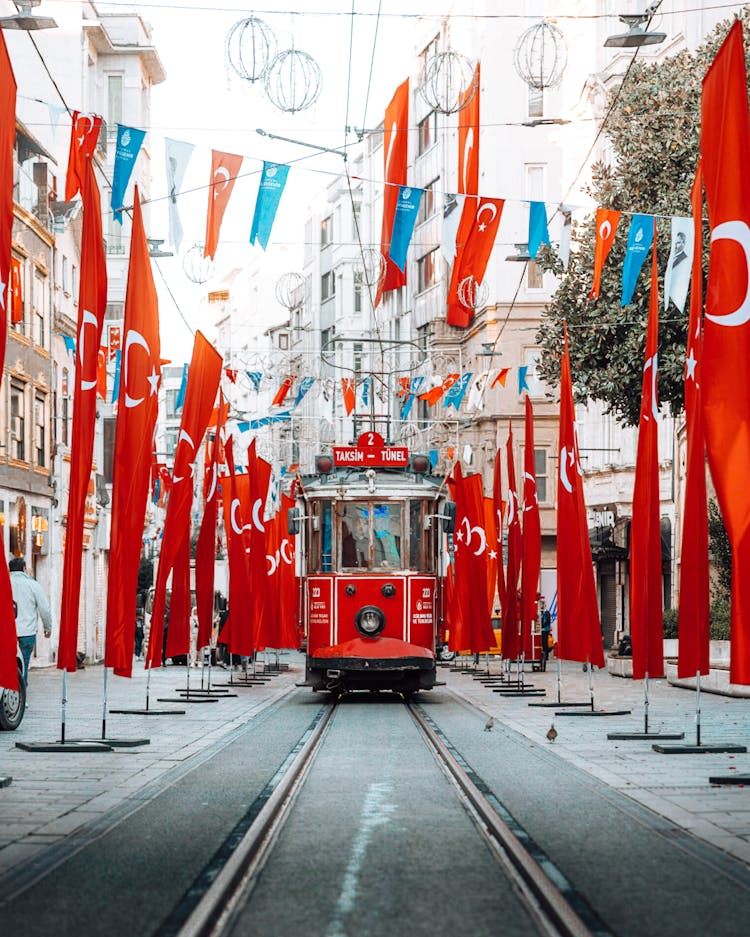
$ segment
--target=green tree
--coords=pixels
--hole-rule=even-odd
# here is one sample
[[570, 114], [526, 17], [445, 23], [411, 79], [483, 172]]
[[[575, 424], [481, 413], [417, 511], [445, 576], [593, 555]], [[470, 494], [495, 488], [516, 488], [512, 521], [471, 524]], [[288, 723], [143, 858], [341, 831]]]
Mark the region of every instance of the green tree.
[[[669, 215], [691, 216], [690, 193], [699, 154], [701, 82], [732, 22], [728, 19], [717, 26], [694, 55], [684, 52], [654, 64], [635, 61], [620, 88], [613, 93], [604, 132], [611, 145], [613, 157], [611, 164], [594, 164], [589, 192], [598, 206], [633, 213], [657, 214], [657, 254], [660, 277], [660, 298], [663, 294], [662, 277], [670, 247]], [[567, 321], [572, 372], [577, 400], [598, 399], [626, 425], [638, 423], [649, 298], [650, 259], [644, 263], [631, 305], [620, 308], [621, 277], [630, 215], [624, 213], [603, 272], [600, 299], [590, 301], [595, 233], [593, 214], [573, 227], [569, 267], [566, 274], [550, 249], [539, 259], [562, 280], [536, 338], [542, 349], [541, 372], [551, 387], [559, 382], [559, 358], [562, 348], [563, 320]], [[659, 350], [659, 399], [676, 413], [683, 407], [683, 378], [688, 308], [682, 314], [672, 303], [666, 313], [660, 305]], [[739, 13], [743, 21], [747, 51], [750, 47], [750, 6]], [[708, 229], [704, 222], [704, 245]]]

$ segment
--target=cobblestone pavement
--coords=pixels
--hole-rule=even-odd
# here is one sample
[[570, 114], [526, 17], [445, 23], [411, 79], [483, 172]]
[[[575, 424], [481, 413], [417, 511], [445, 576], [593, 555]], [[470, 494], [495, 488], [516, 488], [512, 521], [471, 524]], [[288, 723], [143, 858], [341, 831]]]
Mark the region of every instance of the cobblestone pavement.
[[[629, 797], [750, 865], [750, 754], [659, 754], [651, 746], [660, 740], [607, 740], [607, 733], [644, 732], [644, 682], [612, 676], [605, 671], [594, 671], [593, 682], [596, 709], [632, 711], [629, 715], [601, 717], [556, 717], [554, 708], [529, 707], [530, 698], [502, 698], [464, 672], [443, 668], [448, 686], [509, 727], [538, 743], [553, 745], [556, 754]], [[750, 699], [735, 698], [702, 692], [700, 698], [702, 744], [727, 743], [750, 746]], [[696, 743], [695, 693], [652, 678], [649, 682], [649, 732], [685, 733], [684, 745]], [[562, 662], [562, 701], [581, 701], [589, 699], [588, 677], [579, 664]], [[545, 673], [525, 673], [525, 683], [548, 690], [546, 696], [535, 701], [553, 702], [557, 697], [556, 663], [551, 660]], [[747, 785], [709, 785], [709, 776], [749, 775]], [[558, 734], [551, 744], [545, 737], [552, 723]], [[499, 661], [490, 660], [490, 670], [499, 673]], [[479, 669], [487, 669], [483, 659]]]
[[[0, 734], [0, 776], [12, 776], [12, 784], [0, 790], [0, 888], [28, 867], [40, 875], [46, 856], [72, 839], [82, 846], [137, 809], [159, 787], [172, 783], [232, 740], [254, 715], [292, 691], [304, 668], [302, 656], [292, 652], [281, 659], [290, 667], [264, 685], [236, 691], [240, 695], [209, 704], [160, 703], [157, 697], [177, 698], [176, 690], [185, 686], [186, 668], [172, 666], [152, 672], [150, 707], [184, 709], [187, 713], [161, 716], [108, 715], [108, 735], [122, 738], [147, 737], [151, 744], [99, 753], [29, 753], [15, 748], [15, 743], [59, 740], [61, 674], [54, 669], [31, 672], [28, 713], [18, 731]], [[750, 786], [711, 786], [708, 776], [750, 774], [750, 754], [663, 755], [652, 751], [652, 740], [608, 741], [607, 732], [642, 732], [644, 684], [598, 672], [594, 674], [595, 708], [633, 710], [629, 715], [596, 718], [555, 716], [555, 709], [529, 707], [529, 698], [502, 698], [457, 668], [440, 668], [448, 689], [536, 743], [554, 745], [554, 752], [606, 784], [750, 865]], [[101, 734], [103, 669], [90, 667], [68, 677], [67, 738], [95, 738]], [[701, 694], [703, 743], [750, 743], [750, 700]], [[686, 744], [695, 741], [695, 693], [653, 679], [650, 683], [650, 731], [684, 732]], [[146, 676], [139, 664], [132, 681], [109, 676], [109, 708], [141, 708], [145, 701]], [[562, 664], [562, 700], [587, 700], [589, 683], [579, 664]], [[547, 689], [546, 702], [555, 700], [557, 690], [554, 660], [545, 673], [526, 673], [526, 683]], [[552, 744], [545, 736], [553, 721], [558, 734]], [[227, 673], [214, 669], [214, 678], [226, 682]], [[198, 670], [191, 671], [191, 685], [196, 687]], [[491, 660], [491, 671], [498, 672], [499, 661]]]

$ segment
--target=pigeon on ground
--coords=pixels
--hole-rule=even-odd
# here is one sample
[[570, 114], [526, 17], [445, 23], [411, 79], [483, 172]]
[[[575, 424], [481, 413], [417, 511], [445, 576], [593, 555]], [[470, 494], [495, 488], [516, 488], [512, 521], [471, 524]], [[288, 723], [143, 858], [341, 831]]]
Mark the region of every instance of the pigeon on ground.
[[494, 717], [490, 716], [487, 721], [484, 727], [484, 731], [491, 731], [495, 723]]
[[553, 723], [550, 728], [546, 734], [549, 741], [552, 742], [556, 739], [558, 734], [555, 728]]

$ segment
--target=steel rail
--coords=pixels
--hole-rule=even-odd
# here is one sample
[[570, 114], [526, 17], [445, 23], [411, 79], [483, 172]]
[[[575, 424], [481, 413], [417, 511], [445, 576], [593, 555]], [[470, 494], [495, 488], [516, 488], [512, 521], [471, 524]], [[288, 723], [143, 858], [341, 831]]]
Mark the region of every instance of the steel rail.
[[525, 902], [527, 909], [543, 933], [559, 935], [563, 937], [592, 937], [593, 933], [566, 900], [555, 883], [529, 853], [454, 756], [442, 740], [415, 706], [407, 703], [407, 708], [441, 767], [449, 774], [470, 807], [470, 811], [479, 829], [493, 848], [493, 853]]
[[236, 914], [244, 904], [254, 882], [262, 868], [309, 769], [314, 756], [319, 748], [336, 706], [334, 701], [328, 707], [280, 779], [232, 855], [179, 930], [178, 937], [214, 937], [227, 931], [233, 922]]

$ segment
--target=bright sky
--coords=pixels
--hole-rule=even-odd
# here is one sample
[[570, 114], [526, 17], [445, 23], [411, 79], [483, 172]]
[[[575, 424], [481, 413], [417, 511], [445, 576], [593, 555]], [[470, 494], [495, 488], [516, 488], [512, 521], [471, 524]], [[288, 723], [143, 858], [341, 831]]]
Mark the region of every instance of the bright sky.
[[[246, 83], [226, 66], [225, 40], [234, 23], [252, 14], [238, 0], [221, 0], [218, 8], [199, 1], [179, 4], [140, 4], [136, 7], [153, 28], [153, 40], [167, 73], [167, 80], [152, 91], [152, 197], [165, 194], [163, 138], [168, 136], [196, 144], [184, 188], [200, 189], [179, 199], [185, 238], [180, 257], [158, 262], [188, 321], [196, 324], [195, 305], [207, 288], [193, 285], [183, 273], [182, 252], [204, 237], [211, 148], [246, 156], [241, 172], [249, 177], [237, 181], [225, 218], [217, 256], [217, 274], [248, 261], [261, 248], [249, 246], [248, 239], [262, 159], [293, 163], [267, 254], [286, 245], [296, 262], [292, 269], [301, 269], [305, 211], [310, 197], [343, 168], [341, 157], [261, 137], [255, 128], [321, 146], [338, 147], [356, 140], [355, 134], [345, 135], [344, 127], [377, 127], [396, 87], [411, 70], [419, 30], [418, 20], [400, 15], [404, 4], [389, 0], [292, 0], [292, 5], [305, 13], [282, 12], [291, 4], [269, 0], [253, 13], [275, 32], [279, 51], [294, 47], [311, 55], [321, 68], [322, 82], [319, 100], [311, 108], [293, 115], [281, 112], [270, 103], [260, 83]], [[189, 358], [193, 338], [162, 288], [162, 322], [175, 324], [164, 329], [165, 353], [177, 361]], [[151, 229], [153, 236], [167, 236], [166, 208], [163, 203], [152, 208]], [[355, 9], [351, 73], [349, 59], [352, 5]], [[410, 12], [431, 6], [424, 0], [412, 0]], [[279, 309], [270, 311], [268, 323], [281, 319]]]

